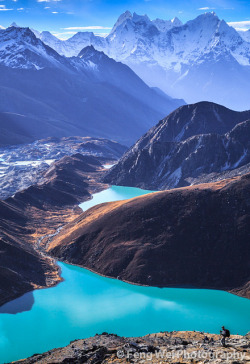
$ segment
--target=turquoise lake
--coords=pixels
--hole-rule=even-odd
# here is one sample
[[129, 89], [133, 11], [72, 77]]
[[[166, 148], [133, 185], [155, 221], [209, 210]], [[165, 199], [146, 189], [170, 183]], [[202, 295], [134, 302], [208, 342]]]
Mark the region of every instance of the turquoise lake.
[[[137, 336], [160, 331], [183, 330], [198, 330], [214, 333], [218, 333], [222, 325], [228, 327], [232, 334], [244, 334], [248, 332], [250, 327], [250, 301], [222, 291], [195, 289], [186, 289], [143, 287], [100, 276], [82, 268], [76, 267], [58, 262], [61, 268], [64, 281], [55, 287], [31, 292], [1, 307], [0, 312], [7, 312], [0, 314], [0, 364], [23, 358], [57, 347], [67, 345], [70, 341], [80, 338], [86, 338], [105, 331], [125, 336]], [[126, 187], [113, 187], [107, 190], [95, 195], [93, 199], [81, 205], [83, 209], [91, 207], [95, 204], [109, 200], [129, 198], [150, 192]]]
[[118, 186], [113, 186], [101, 192], [94, 194], [92, 199], [85, 202], [79, 205], [82, 209], [84, 211], [96, 205], [101, 203], [115, 201], [132, 198], [150, 193], [155, 191], [152, 191], [144, 190], [137, 188]]

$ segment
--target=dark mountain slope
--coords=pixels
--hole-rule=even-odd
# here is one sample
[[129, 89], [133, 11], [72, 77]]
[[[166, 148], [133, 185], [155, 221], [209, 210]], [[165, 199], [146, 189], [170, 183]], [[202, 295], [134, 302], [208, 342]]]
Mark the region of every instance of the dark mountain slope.
[[59, 281], [58, 268], [53, 264], [51, 259], [47, 258], [36, 252], [29, 242], [31, 242], [30, 236], [33, 230], [28, 226], [28, 222], [27, 218], [24, 214], [22, 209], [0, 200], [0, 254], [1, 258], [0, 273], [0, 305], [14, 298], [21, 293], [33, 290], [33, 289], [48, 286]]
[[231, 110], [221, 105], [210, 102], [201, 102], [182, 106], [173, 112], [161, 121], [146, 134], [143, 138], [143, 145], [145, 141], [149, 141], [152, 137], [158, 141], [162, 142], [167, 141], [181, 141], [195, 135], [212, 133], [223, 134], [231, 130], [234, 126], [240, 122], [250, 119], [250, 111], [239, 112]]
[[111, 184], [135, 186], [152, 189], [165, 189], [186, 186], [191, 184], [216, 180], [223, 178], [225, 173], [230, 173], [228, 177], [248, 172], [250, 168], [250, 142], [249, 138], [250, 132], [250, 111], [236, 112], [216, 104], [205, 102], [181, 107], [160, 122], [140, 139], [105, 176], [104, 181]]
[[[103, 204], [94, 207], [85, 212], [77, 219], [60, 232], [50, 245], [49, 252], [54, 256], [61, 260], [91, 269], [98, 273], [135, 283], [157, 286], [182, 287], [194, 287], [232, 290], [244, 286], [249, 280], [250, 186], [250, 174], [244, 176], [222, 181], [220, 183], [199, 185], [185, 188], [154, 193], [128, 200]], [[249, 290], [243, 293], [249, 296]]]

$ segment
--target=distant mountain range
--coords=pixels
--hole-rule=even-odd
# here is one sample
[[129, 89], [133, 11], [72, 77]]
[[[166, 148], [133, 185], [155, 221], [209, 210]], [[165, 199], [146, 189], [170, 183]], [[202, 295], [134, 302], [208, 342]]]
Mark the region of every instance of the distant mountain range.
[[158, 19], [151, 21], [147, 15], [141, 16], [136, 13], [132, 14], [128, 11], [120, 16], [109, 35], [105, 39], [90, 32], [80, 32], [65, 41], [60, 40], [48, 32], [36, 33], [43, 41], [62, 55], [69, 56], [77, 56], [83, 47], [93, 45], [97, 50], [102, 51], [110, 57], [129, 65], [148, 85], [160, 87], [164, 92], [173, 97], [183, 98], [189, 103], [201, 101], [212, 101], [237, 110], [243, 110], [250, 109], [250, 100], [248, 96], [248, 90], [250, 79], [250, 53], [249, 32], [238, 32], [224, 21], [218, 18], [214, 12], [203, 14], [183, 25], [177, 17], [171, 21]]
[[116, 140], [126, 144], [131, 144], [156, 121], [185, 102], [181, 100], [175, 100], [160, 92], [147, 86], [129, 67], [110, 58], [103, 53], [95, 50], [92, 46], [85, 48], [77, 57], [67, 58], [62, 56], [35, 36], [34, 32], [29, 29], [13, 26], [4, 30], [0, 30], [0, 70], [1, 74], [0, 85], [0, 123], [1, 127], [0, 140], [0, 145], [15, 144], [29, 142], [50, 136], [60, 137], [73, 135], [103, 137]]
[[103, 181], [112, 184], [119, 185], [134, 186], [149, 189], [156, 189], [160, 190], [181, 187], [204, 182], [210, 182], [250, 172], [250, 111], [236, 112], [217, 104], [205, 102], [182, 106], [157, 124], [144, 135], [138, 141], [107, 174]]

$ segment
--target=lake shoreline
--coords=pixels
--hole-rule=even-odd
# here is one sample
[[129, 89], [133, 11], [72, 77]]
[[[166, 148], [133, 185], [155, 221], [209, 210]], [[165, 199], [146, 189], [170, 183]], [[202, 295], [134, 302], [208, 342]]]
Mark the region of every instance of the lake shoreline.
[[[4, 201], [0, 201], [0, 208], [4, 209], [8, 208], [8, 219], [4, 220], [3, 235], [6, 241], [8, 251], [11, 250], [11, 242], [15, 241], [24, 248], [23, 254], [28, 254], [31, 250], [40, 265], [38, 270], [38, 274], [34, 277], [29, 270], [23, 274], [16, 274], [20, 268], [17, 259], [16, 268], [13, 275], [7, 268], [3, 273], [4, 277], [11, 280], [11, 284], [5, 284], [4, 278], [2, 281], [0, 300], [0, 307], [9, 302], [13, 301], [27, 292], [31, 292], [37, 289], [53, 287], [62, 281], [55, 265], [51, 264], [53, 257], [48, 257], [48, 254], [43, 252], [43, 244], [46, 243], [46, 237], [53, 235], [58, 228], [65, 225], [79, 216], [81, 211], [78, 205], [82, 202], [89, 200], [93, 194], [108, 188], [108, 185], [99, 182], [100, 178], [106, 170], [96, 158], [77, 154], [70, 157], [65, 157], [51, 165], [47, 172], [42, 183], [27, 188], [17, 193], [13, 196]], [[26, 221], [19, 225], [19, 223], [15, 213], [17, 206], [19, 215]], [[6, 226], [13, 226], [14, 236], [8, 234]], [[63, 169], [63, 185], [61, 177]], [[8, 266], [8, 253], [6, 256]], [[67, 180], [70, 181], [67, 185]], [[44, 268], [44, 261], [46, 265]]]
[[[0, 325], [2, 329], [0, 335], [0, 347], [2, 360], [6, 363], [33, 355], [65, 346], [74, 339], [92, 338], [96, 333], [100, 334], [104, 332], [115, 333], [121, 337], [135, 337], [139, 338], [156, 332], [175, 331], [188, 333], [193, 330], [206, 332], [212, 334], [218, 332], [221, 326], [224, 325], [229, 328], [232, 334], [246, 334], [248, 330], [249, 305], [248, 301], [222, 291], [206, 290], [167, 288], [160, 289], [156, 287], [134, 285], [115, 279], [104, 277], [89, 270], [57, 261], [63, 281], [55, 287], [47, 290], [35, 290], [33, 294], [15, 303], [17, 309], [31, 297], [33, 303], [31, 307], [17, 312], [15, 316], [7, 313], [0, 315]], [[15, 351], [10, 350], [15, 344]]]
[[[29, 295], [33, 298], [33, 305], [24, 307], [17, 301], [12, 307], [17, 308], [15, 322], [15, 329], [11, 328], [11, 313], [6, 310], [0, 318], [6, 329], [0, 336], [0, 343], [6, 339], [10, 342], [2, 347], [6, 362], [16, 360], [22, 357], [28, 357], [34, 353], [43, 352], [64, 346], [72, 339], [85, 337], [89, 341], [96, 332], [100, 334], [104, 331], [117, 333], [121, 337], [129, 337], [136, 336], [138, 340], [148, 333], [165, 331], [166, 327], [170, 331], [189, 333], [192, 329], [205, 331], [213, 335], [223, 324], [230, 328], [232, 334], [240, 333], [244, 335], [248, 329], [247, 324], [249, 316], [248, 311], [249, 301], [237, 296], [226, 290], [205, 288], [149, 285], [134, 282], [100, 273], [96, 269], [74, 263], [48, 255], [46, 249], [50, 239], [60, 238], [62, 224], [54, 233], [46, 235], [46, 242], [42, 239], [40, 254], [46, 254], [56, 267], [60, 281], [55, 283], [50, 291], [43, 288], [33, 290], [33, 294]], [[110, 191], [114, 194], [120, 193], [119, 199], [130, 199], [132, 194], [145, 193], [145, 196], [153, 191], [139, 191], [132, 188], [120, 188], [116, 186], [108, 187], [102, 190], [106, 198]], [[23, 331], [24, 318], [27, 326], [27, 333], [20, 339], [20, 330]], [[13, 345], [18, 337], [18, 341], [15, 353], [11, 353], [9, 345]], [[99, 203], [92, 194], [91, 198], [86, 199], [86, 203], [92, 201], [95, 205]], [[70, 209], [79, 213], [80, 207], [78, 205]], [[46, 333], [45, 337], [39, 343], [38, 336]], [[20, 303], [28, 302], [28, 297], [24, 296]], [[52, 325], [55, 328], [48, 331], [48, 325]], [[40, 333], [35, 335], [34, 329]], [[74, 225], [74, 220], [68, 224]], [[33, 337], [37, 338], [33, 343]], [[122, 191], [127, 193], [122, 195]]]
[[[97, 271], [86, 266], [82, 266], [77, 264], [70, 263], [69, 261], [65, 260], [59, 260], [56, 262], [64, 263], [73, 267], [76, 267], [85, 269], [101, 277], [107, 278], [116, 281], [121, 281], [121, 282], [140, 287], [146, 287], [164, 289], [164, 288], [181, 289], [185, 289], [190, 290], [188, 289], [202, 290], [200, 289], [222, 292], [226, 292], [228, 293], [244, 299], [249, 300], [249, 298], [235, 293], [230, 291], [230, 290], [225, 289], [207, 288], [199, 287], [185, 286], [175, 286], [177, 285], [169, 286], [156, 286], [143, 284], [129, 281], [117, 278], [107, 275], [101, 273]], [[60, 285], [61, 282], [56, 283]], [[47, 287], [43, 288], [46, 289], [46, 288]], [[64, 280], [63, 278], [62, 281]]]
[[[110, 275], [106, 275], [102, 273], [87, 266], [83, 265], [74, 264], [65, 259], [66, 260], [61, 260], [54, 257], [49, 254], [46, 250], [48, 244], [51, 236], [55, 237], [60, 231], [58, 233], [54, 233], [37, 238], [37, 240], [48, 240], [44, 243], [39, 245], [40, 253], [45, 256], [52, 261], [54, 265], [57, 269], [57, 275], [53, 280], [52, 278], [49, 286], [37, 287], [28, 291], [22, 293], [13, 299], [7, 301], [3, 303], [0, 307], [1, 307], [10, 302], [21, 296], [27, 292], [32, 292], [35, 290], [41, 290], [55, 287], [64, 281], [62, 274], [61, 267], [57, 263], [57, 261], [81, 268], [83, 268], [102, 277], [121, 281], [125, 283], [137, 286], [145, 287], [166, 288], [198, 289], [203, 289], [219, 291], [224, 291], [242, 298], [250, 299], [249, 298], [240, 293], [231, 290], [227, 288], [223, 289], [217, 289], [213, 287], [208, 288], [188, 286], [178, 286], [174, 285], [170, 286], [158, 285], [150, 285], [144, 284], [122, 279], [117, 278]], [[92, 192], [91, 196], [78, 204], [72, 205], [72, 211], [78, 211], [74, 218], [77, 219], [81, 215], [80, 208], [84, 213], [80, 205], [93, 201], [95, 197], [95, 195], [103, 192], [108, 190], [113, 186], [103, 185], [101, 187], [99, 186], [94, 190]], [[66, 218], [66, 224], [62, 224], [58, 229], [63, 229], [68, 223]], [[162, 191], [152, 191], [148, 190], [148, 193], [160, 192]], [[60, 218], [62, 219], [64, 216], [63, 212]], [[65, 214], [65, 218], [66, 216], [69, 214]], [[140, 190], [144, 190], [137, 188]]]

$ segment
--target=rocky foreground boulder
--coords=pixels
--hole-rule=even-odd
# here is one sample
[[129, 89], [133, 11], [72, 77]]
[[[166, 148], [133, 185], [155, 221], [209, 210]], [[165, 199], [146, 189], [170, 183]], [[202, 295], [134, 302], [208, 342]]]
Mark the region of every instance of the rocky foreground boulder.
[[36, 354], [27, 359], [15, 362], [17, 364], [42, 364], [63, 363], [67, 364], [74, 363], [78, 364], [83, 363], [89, 364], [138, 363], [182, 363], [186, 364], [197, 363], [224, 363], [233, 364], [250, 362], [250, 347], [249, 334], [245, 336], [235, 335], [228, 339], [225, 349], [221, 346], [219, 335], [201, 333], [199, 332], [163, 332], [156, 334], [151, 334], [143, 337], [131, 338], [120, 337], [116, 335], [111, 335], [104, 333], [88, 339], [72, 341], [69, 345], [63, 348], [54, 349], [42, 354]]

